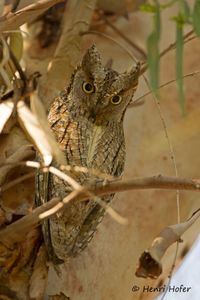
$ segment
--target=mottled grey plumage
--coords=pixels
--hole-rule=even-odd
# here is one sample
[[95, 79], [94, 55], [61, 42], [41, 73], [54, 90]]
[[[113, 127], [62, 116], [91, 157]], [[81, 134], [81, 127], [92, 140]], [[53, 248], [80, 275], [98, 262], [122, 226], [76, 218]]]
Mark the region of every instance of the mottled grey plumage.
[[[130, 102], [137, 87], [139, 74], [139, 64], [130, 71], [120, 74], [111, 69], [107, 69], [102, 66], [101, 59], [97, 50], [93, 45], [83, 57], [81, 65], [77, 67], [72, 77], [70, 85], [67, 89], [63, 91], [59, 97], [55, 99], [50, 109], [48, 117], [49, 123], [61, 149], [65, 152], [67, 163], [73, 166], [83, 166], [89, 168], [95, 169], [103, 173], [115, 176], [120, 176], [124, 168], [125, 154], [125, 147], [123, 127], [123, 120], [125, 111]], [[47, 244], [49, 253], [54, 262], [58, 262], [66, 259], [70, 256], [75, 256], [86, 247], [103, 215], [105, 210], [98, 204], [94, 201], [85, 201], [72, 204], [60, 213], [51, 217], [49, 221], [46, 221], [43, 227], [44, 236]], [[43, 202], [47, 201], [56, 196], [64, 197], [68, 193], [69, 187], [66, 183], [50, 174], [48, 179], [48, 195], [45, 195], [45, 190], [44, 185], [47, 181], [41, 173], [37, 179], [38, 185], [39, 196]], [[103, 181], [92, 174], [80, 174], [74, 178], [82, 184], [86, 184], [91, 181]], [[102, 200], [108, 204], [111, 200], [113, 195], [103, 196]]]

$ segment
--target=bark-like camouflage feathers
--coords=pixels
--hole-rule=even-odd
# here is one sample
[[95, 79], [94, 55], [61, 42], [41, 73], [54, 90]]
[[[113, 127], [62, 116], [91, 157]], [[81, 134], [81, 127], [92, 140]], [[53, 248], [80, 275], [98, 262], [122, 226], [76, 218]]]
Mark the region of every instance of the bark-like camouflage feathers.
[[[77, 67], [71, 79], [70, 87], [63, 91], [59, 97], [55, 99], [49, 111], [48, 121], [60, 147], [64, 151], [68, 165], [81, 166], [98, 170], [100, 172], [115, 176], [120, 176], [124, 170], [125, 152], [125, 146], [123, 126], [124, 113], [132, 98], [137, 87], [139, 74], [139, 64], [130, 71], [120, 74], [111, 69], [104, 68], [101, 62], [100, 55], [94, 46], [87, 51], [82, 60], [81, 65]], [[104, 215], [105, 209], [92, 200], [72, 204], [60, 213], [51, 217], [49, 220], [44, 222], [43, 229], [44, 236], [50, 257], [55, 263], [66, 259], [71, 256], [75, 256], [86, 247], [103, 215]], [[37, 177], [37, 197], [40, 203], [48, 201], [56, 196], [63, 197], [69, 193], [69, 187], [67, 183], [57, 178], [50, 173], [46, 179], [40, 172]], [[85, 174], [79, 173], [78, 177], [74, 178], [81, 184], [86, 184], [89, 182], [104, 181], [89, 173]], [[101, 197], [104, 202], [109, 203], [113, 197], [112, 195]], [[45, 184], [48, 191], [45, 194], [44, 189]]]

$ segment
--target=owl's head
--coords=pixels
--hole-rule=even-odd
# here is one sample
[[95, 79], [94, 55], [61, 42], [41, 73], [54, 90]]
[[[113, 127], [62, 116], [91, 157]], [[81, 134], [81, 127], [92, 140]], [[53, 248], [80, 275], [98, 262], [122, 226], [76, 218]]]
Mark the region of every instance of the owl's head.
[[91, 46], [83, 57], [81, 64], [76, 70], [74, 74], [70, 89], [70, 100], [76, 103], [80, 111], [82, 111], [86, 117], [90, 119], [97, 124], [107, 123], [111, 121], [121, 122], [127, 107], [130, 103], [138, 85], [138, 80], [140, 72], [140, 67], [139, 63], [129, 71], [120, 74], [112, 69], [103, 67], [100, 55], [95, 46]]

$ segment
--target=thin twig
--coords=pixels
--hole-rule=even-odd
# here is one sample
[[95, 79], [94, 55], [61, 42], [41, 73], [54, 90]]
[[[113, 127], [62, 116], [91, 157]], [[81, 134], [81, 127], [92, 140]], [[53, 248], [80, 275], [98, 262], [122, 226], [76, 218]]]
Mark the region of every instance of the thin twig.
[[[121, 192], [129, 190], [142, 189], [150, 189], [187, 190], [200, 191], [200, 180], [188, 179], [172, 177], [166, 177], [159, 175], [157, 176], [128, 180], [124, 180], [117, 182], [107, 182], [105, 185], [101, 183], [97, 184], [96, 183], [96, 187], [90, 187], [90, 191], [97, 196], [101, 196], [110, 194], [116, 192]], [[33, 210], [30, 214], [23, 217], [0, 231], [0, 241], [4, 244], [11, 247], [14, 243], [22, 241], [28, 232], [35, 227], [39, 225], [41, 221], [40, 217], [42, 213], [46, 212], [53, 208], [60, 203], [61, 203], [61, 199], [55, 198]], [[71, 200], [70, 202], [74, 202], [88, 200], [88, 194], [83, 191]], [[65, 208], [69, 204], [69, 200], [66, 196], [63, 200], [63, 204], [67, 200], [67, 204], [61, 205], [61, 209]]]
[[148, 59], [147, 58], [147, 55], [143, 49], [136, 44], [131, 40], [120, 30], [113, 24], [102, 14], [101, 15], [101, 16], [107, 25], [116, 33], [124, 40], [135, 49], [139, 52], [143, 59], [144, 60]]
[[[176, 40], [175, 42], [171, 44], [166, 48], [162, 51], [161, 50], [159, 57], [160, 55], [160, 58], [167, 54], [169, 52], [175, 49], [176, 47]], [[184, 35], [183, 40], [184, 38], [184, 43], [186, 43], [192, 40], [194, 38], [190, 39], [187, 39], [195, 32], [192, 30], [190, 31], [186, 34]], [[146, 71], [148, 68], [148, 64], [146, 63], [145, 62], [140, 70], [140, 73], [141, 75], [146, 72]]]
[[[131, 103], [128, 107], [129, 108], [135, 107], [137, 104], [138, 101], [140, 104], [141, 99], [142, 99], [147, 96], [153, 93], [152, 89], [151, 91], [149, 91], [136, 99], [132, 102]], [[196, 71], [195, 71], [191, 73], [189, 73], [183, 76], [182, 78], [191, 77], [192, 77], [200, 73], [200, 70]], [[158, 90], [159, 90], [164, 87], [172, 83], [176, 82], [176, 79], [173, 79], [169, 81], [161, 85], [160, 85]]]
[[[173, 145], [170, 138], [166, 124], [163, 113], [162, 112], [160, 102], [158, 98], [155, 93], [151, 94], [153, 95], [154, 102], [159, 113], [160, 118], [164, 129], [165, 134], [168, 144], [170, 155], [175, 172], [175, 175], [177, 179], [178, 177], [178, 172], [175, 154], [174, 151]], [[172, 265], [171, 270], [169, 276], [169, 280], [168, 285], [170, 284], [171, 278], [175, 265], [179, 248], [179, 241], [177, 241], [176, 248]], [[180, 192], [177, 188], [176, 192], [177, 210], [177, 222], [179, 225], [180, 221]], [[145, 81], [148, 88], [151, 89], [150, 86], [150, 85], [146, 77], [146, 76], [143, 75]]]
[[[28, 161], [24, 162], [20, 162], [15, 164], [23, 165], [24, 164], [25, 166], [34, 168], [38, 169], [42, 168], [45, 173], [46, 172], [48, 171], [51, 173], [65, 181], [72, 187], [74, 188], [74, 191], [70, 194], [66, 197], [67, 201], [71, 200], [71, 194], [73, 195], [72, 193], [75, 192], [79, 194], [85, 192], [83, 193], [87, 194], [88, 198], [93, 200], [94, 201], [95, 201], [104, 207], [107, 213], [113, 218], [120, 223], [124, 223], [126, 222], [123, 217], [122, 217], [115, 211], [111, 207], [105, 206], [101, 200], [96, 198], [96, 196], [90, 188], [90, 187], [83, 186], [78, 182], [70, 176], [56, 168], [52, 166], [48, 167], [49, 166], [42, 167], [40, 163], [39, 162], [31, 161]], [[59, 209], [61, 209], [62, 204], [59, 204]], [[55, 210], [56, 211], [57, 207]]]
[[75, 166], [65, 165], [61, 165], [60, 168], [60, 170], [64, 170], [79, 173], [83, 173], [96, 176], [97, 177], [106, 180], [115, 180], [120, 179], [113, 176], [109, 175], [105, 173], [103, 173], [98, 170], [93, 168], [89, 168], [81, 166]]
[[[91, 191], [97, 195], [102, 195], [111, 193], [116, 192], [120, 192], [129, 190], [142, 189], [167, 189], [176, 190], [174, 189], [200, 191], [200, 179], [193, 179], [170, 177], [159, 175], [155, 175], [155, 176], [139, 178], [132, 179], [116, 180], [111, 182], [107, 180], [106, 183], [96, 183], [97, 190], [94, 186], [93, 188], [90, 187]], [[9, 165], [16, 166], [20, 165], [39, 169], [39, 168], [43, 169], [39, 162], [33, 161], [28, 161], [24, 162], [18, 162], [14, 163], [14, 162], [3, 164], [0, 165], [1, 166]], [[44, 167], [45, 171], [48, 171], [48, 167]]]
[[[160, 58], [164, 56], [166, 54], [172, 50], [176, 48], [176, 40], [175, 42], [171, 44], [160, 53]], [[186, 43], [187, 42], [187, 38], [189, 38], [194, 32], [194, 30], [192, 30], [190, 31], [184, 35], [183, 39]]]
[[78, 183], [75, 179], [63, 172], [56, 168], [52, 166], [50, 166], [49, 168], [48, 166], [48, 171], [53, 174], [65, 181], [70, 185], [76, 190], [82, 190], [82, 185]]

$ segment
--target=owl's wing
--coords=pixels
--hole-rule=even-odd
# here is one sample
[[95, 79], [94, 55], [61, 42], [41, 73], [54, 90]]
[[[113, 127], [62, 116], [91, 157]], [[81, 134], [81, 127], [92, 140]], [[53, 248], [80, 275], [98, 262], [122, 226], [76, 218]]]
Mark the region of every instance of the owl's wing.
[[[40, 206], [49, 201], [49, 193], [48, 195], [49, 188], [50, 176], [49, 172], [43, 173], [41, 171], [37, 171], [35, 182], [36, 184], [35, 203], [37, 207]], [[42, 225], [42, 229], [44, 241], [46, 246], [49, 257], [50, 260], [57, 264], [63, 263], [63, 260], [59, 259], [55, 253], [54, 249], [53, 248], [51, 240], [50, 225], [49, 219], [43, 221]]]

